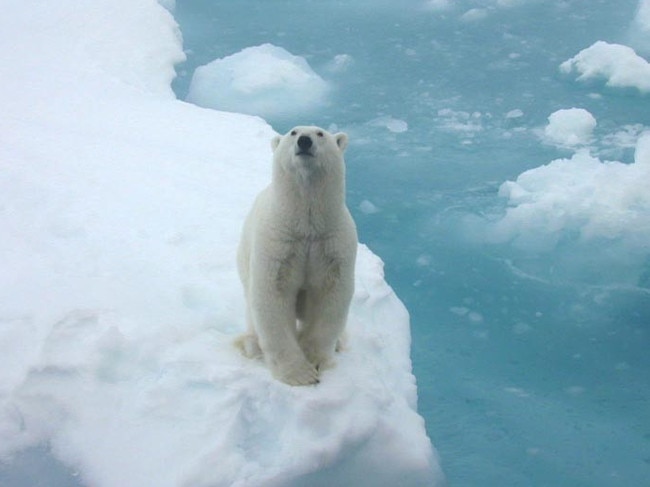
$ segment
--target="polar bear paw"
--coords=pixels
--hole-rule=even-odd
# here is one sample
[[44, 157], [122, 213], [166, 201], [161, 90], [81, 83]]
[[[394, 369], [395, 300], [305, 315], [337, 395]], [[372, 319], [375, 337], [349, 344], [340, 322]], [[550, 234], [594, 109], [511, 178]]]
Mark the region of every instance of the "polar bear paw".
[[292, 364], [279, 367], [274, 370], [274, 374], [276, 378], [289, 385], [294, 386], [298, 386], [311, 385], [319, 383], [319, 373], [316, 367], [304, 359], [301, 361], [292, 363]]
[[259, 343], [257, 335], [251, 333], [247, 333], [242, 335], [235, 339], [234, 344], [240, 351], [242, 355], [248, 358], [253, 359], [260, 359], [264, 356]]

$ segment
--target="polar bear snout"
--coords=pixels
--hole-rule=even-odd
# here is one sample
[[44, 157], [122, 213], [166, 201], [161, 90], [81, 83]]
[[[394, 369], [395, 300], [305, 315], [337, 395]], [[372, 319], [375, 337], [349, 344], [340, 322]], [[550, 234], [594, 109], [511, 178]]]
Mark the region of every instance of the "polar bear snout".
[[296, 155], [313, 155], [312, 150], [313, 143], [312, 138], [306, 135], [301, 135], [297, 140], [297, 146]]
[[310, 137], [305, 135], [301, 135], [298, 139], [297, 143], [300, 149], [303, 150], [307, 150], [311, 148], [313, 144], [313, 142], [311, 138]]

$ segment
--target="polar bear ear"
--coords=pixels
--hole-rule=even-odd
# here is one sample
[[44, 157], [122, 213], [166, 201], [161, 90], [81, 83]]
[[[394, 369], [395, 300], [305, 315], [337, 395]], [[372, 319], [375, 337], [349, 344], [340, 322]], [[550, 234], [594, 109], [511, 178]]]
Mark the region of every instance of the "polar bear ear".
[[279, 135], [277, 135], [272, 138], [271, 143], [272, 150], [275, 151], [279, 144], [280, 144], [282, 137]]
[[348, 138], [347, 134], [341, 132], [334, 135], [337, 145], [342, 153], [343, 152], [344, 152], [347, 147], [348, 143]]

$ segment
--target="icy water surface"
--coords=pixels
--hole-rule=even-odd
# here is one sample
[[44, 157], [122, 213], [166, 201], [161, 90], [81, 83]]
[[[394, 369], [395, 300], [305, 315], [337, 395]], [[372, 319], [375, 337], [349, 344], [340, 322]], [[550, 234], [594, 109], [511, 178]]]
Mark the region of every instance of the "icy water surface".
[[[280, 133], [297, 124], [311, 123], [347, 131], [353, 143], [348, 151], [348, 203], [358, 224], [360, 239], [386, 262], [387, 279], [412, 313], [412, 357], [419, 390], [419, 407], [452, 486], [638, 486], [650, 483], [650, 260], [647, 247], [604, 239], [582, 243], [569, 228], [555, 241], [521, 247], [510, 243], [488, 244], [481, 235], [484, 222], [500, 218], [507, 203], [497, 195], [500, 185], [527, 170], [573, 153], [542, 142], [539, 135], [550, 114], [562, 108], [585, 107], [598, 121], [591, 151], [603, 159], [633, 162], [633, 144], [609, 135], [616, 133], [635, 136], [650, 125], [650, 97], [581, 83], [560, 74], [557, 66], [598, 40], [626, 43], [637, 1], [563, 1], [355, 2], [178, 0], [175, 12], [189, 57], [174, 85], [179, 98], [185, 97], [194, 67], [256, 45], [270, 42], [304, 58], [334, 89], [329, 105], [304, 120], [268, 120]], [[332, 69], [336, 55], [347, 55], [346, 69]]]

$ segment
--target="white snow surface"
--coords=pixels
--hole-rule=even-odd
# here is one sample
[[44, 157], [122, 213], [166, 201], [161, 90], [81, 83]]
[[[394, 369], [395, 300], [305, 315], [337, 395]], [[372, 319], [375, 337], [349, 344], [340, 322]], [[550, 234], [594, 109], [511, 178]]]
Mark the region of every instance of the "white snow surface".
[[169, 86], [174, 64], [184, 57], [177, 27], [169, 12], [152, 0], [116, 0], [32, 2], [5, 1], [0, 22], [0, 47], [3, 51], [0, 132], [0, 355], [0, 471], [11, 467], [16, 452], [38, 445], [48, 445], [54, 457], [78, 472], [81, 483], [99, 487], [158, 486], [441, 485], [442, 475], [421, 417], [416, 412], [416, 384], [411, 372], [408, 312], [382, 278], [382, 262], [364, 246], [360, 248], [347, 347], [317, 387], [292, 388], [272, 379], [265, 365], [239, 357], [230, 342], [244, 328], [243, 302], [234, 262], [240, 225], [254, 196], [269, 181], [271, 128], [258, 118], [203, 109], [175, 99]]
[[549, 122], [544, 129], [544, 139], [548, 142], [555, 145], [568, 147], [588, 144], [592, 139], [592, 133], [597, 124], [595, 117], [587, 110], [580, 108], [571, 108], [569, 109], [561, 109], [554, 112], [547, 118]]
[[591, 46], [581, 51], [577, 55], [561, 64], [560, 69], [564, 74], [578, 73], [578, 81], [605, 80], [607, 87], [635, 89], [644, 94], [650, 92], [650, 64], [630, 47], [618, 44], [612, 44], [602, 41], [597, 41]]
[[193, 75], [186, 100], [199, 106], [266, 117], [286, 118], [302, 116], [326, 102], [329, 86], [319, 75], [315, 73], [304, 58], [292, 54], [281, 47], [269, 44], [249, 47], [232, 55], [218, 59], [197, 68]]

